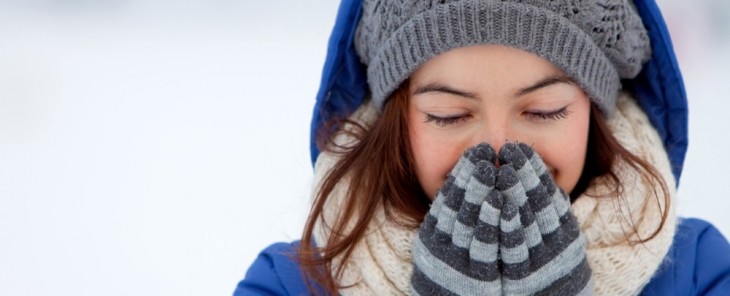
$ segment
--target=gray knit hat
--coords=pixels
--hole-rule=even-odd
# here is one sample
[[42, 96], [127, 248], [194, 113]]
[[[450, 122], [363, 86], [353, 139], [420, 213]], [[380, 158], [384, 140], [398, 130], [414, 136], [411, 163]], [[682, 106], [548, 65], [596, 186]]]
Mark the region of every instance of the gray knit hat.
[[646, 30], [631, 0], [363, 0], [362, 15], [355, 35], [355, 47], [363, 63], [367, 65], [367, 76], [373, 99], [381, 108], [388, 96], [422, 64], [432, 58], [451, 49], [480, 44], [500, 44], [531, 52], [551, 62], [575, 80], [607, 115], [613, 112], [618, 91], [621, 87], [620, 79], [630, 79], [636, 76], [650, 56], [650, 45]]

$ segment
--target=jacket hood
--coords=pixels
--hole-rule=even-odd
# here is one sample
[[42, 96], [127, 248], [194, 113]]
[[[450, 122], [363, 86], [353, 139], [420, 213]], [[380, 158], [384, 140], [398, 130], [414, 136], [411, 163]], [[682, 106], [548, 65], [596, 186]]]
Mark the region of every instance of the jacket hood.
[[[630, 90], [660, 136], [670, 159], [673, 173], [678, 184], [688, 144], [688, 107], [685, 89], [668, 30], [655, 0], [634, 0], [635, 5], [648, 32], [651, 42], [652, 56], [635, 79], [622, 81], [623, 88]], [[342, 0], [328, 44], [328, 48], [320, 85], [317, 95], [311, 124], [310, 141], [311, 163], [316, 161], [319, 151], [316, 145], [316, 137], [318, 129], [331, 119], [346, 117], [356, 110], [363, 102], [368, 92], [366, 68], [360, 61], [354, 47], [354, 36], [361, 12], [362, 0]]]

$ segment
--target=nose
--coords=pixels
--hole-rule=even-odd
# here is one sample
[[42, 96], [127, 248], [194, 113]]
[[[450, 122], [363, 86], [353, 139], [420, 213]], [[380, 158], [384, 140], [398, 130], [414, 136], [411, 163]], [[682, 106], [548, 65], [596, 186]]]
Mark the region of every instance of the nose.
[[485, 142], [489, 144], [498, 152], [505, 143], [517, 141], [517, 134], [514, 129], [514, 127], [509, 124], [505, 118], [494, 118], [494, 119], [485, 121], [478, 133], [477, 143], [481, 142]]

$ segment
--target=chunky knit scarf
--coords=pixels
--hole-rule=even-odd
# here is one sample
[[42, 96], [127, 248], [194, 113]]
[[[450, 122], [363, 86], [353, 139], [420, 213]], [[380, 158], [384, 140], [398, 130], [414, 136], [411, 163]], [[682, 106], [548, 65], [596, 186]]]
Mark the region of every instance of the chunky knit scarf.
[[[666, 205], [662, 197], [658, 201], [652, 191], [662, 192], [660, 188], [646, 188], [637, 173], [619, 161], [615, 170], [624, 186], [623, 195], [618, 198], [597, 198], [589, 196], [581, 196], [573, 203], [572, 208], [581, 225], [581, 229], [587, 241], [587, 257], [593, 273], [596, 295], [638, 295], [662, 262], [671, 244], [676, 226], [674, 207], [675, 185], [667, 156], [658, 135], [643, 112], [628, 95], [622, 93], [617, 102], [617, 111], [608, 122], [612, 133], [625, 148], [654, 166], [667, 183], [670, 205]], [[333, 265], [345, 264], [344, 271], [340, 284], [351, 287], [340, 291], [340, 295], [408, 295], [410, 276], [412, 271], [411, 246], [417, 230], [403, 228], [386, 218], [382, 207], [368, 226], [367, 235], [355, 246], [351, 259], [346, 262], [336, 261]], [[323, 217], [329, 222], [338, 218], [338, 210], [345, 197], [348, 180], [343, 180], [332, 193], [326, 205]], [[320, 154], [315, 166], [314, 187], [316, 193], [324, 177], [337, 160], [337, 154], [325, 153]], [[378, 115], [375, 108], [367, 103], [350, 118], [365, 124], [373, 122]], [[642, 244], [631, 244], [626, 236], [631, 240], [647, 239], [654, 232], [661, 221], [662, 211], [666, 206], [670, 206], [669, 214], [661, 231], [652, 239]], [[320, 220], [315, 231], [316, 242], [320, 247], [326, 243], [329, 232]], [[610, 188], [600, 179], [595, 181], [587, 191], [592, 195], [609, 193]], [[352, 143], [353, 139], [343, 134], [334, 140], [339, 144]]]

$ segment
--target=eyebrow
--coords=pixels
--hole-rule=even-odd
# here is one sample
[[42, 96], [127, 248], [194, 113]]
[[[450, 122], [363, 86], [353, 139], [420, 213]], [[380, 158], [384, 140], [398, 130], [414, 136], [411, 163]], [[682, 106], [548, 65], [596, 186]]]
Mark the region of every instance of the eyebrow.
[[463, 97], [470, 99], [476, 99], [476, 94], [454, 88], [449, 86], [437, 83], [430, 83], [416, 89], [412, 95], [416, 95], [425, 93], [430, 92], [437, 92], [450, 94]]
[[[429, 92], [436, 92], [450, 94], [463, 97], [470, 99], [477, 99], [477, 95], [473, 93], [466, 91], [454, 88], [453, 87], [438, 83], [429, 83], [418, 88], [414, 91], [413, 95], [423, 94]], [[519, 97], [546, 87], [556, 84], [563, 83], [575, 85], [575, 81], [570, 78], [571, 77], [561, 75], [547, 77], [537, 82], [530, 86], [521, 89], [516, 92], [515, 97]]]
[[550, 76], [545, 78], [530, 86], [521, 89], [516, 93], [515, 97], [519, 97], [538, 90], [539, 89], [547, 87], [556, 84], [563, 83], [568, 84], [575, 85], [575, 81], [570, 78], [570, 77], [562, 75], [557, 75], [555, 76]]

